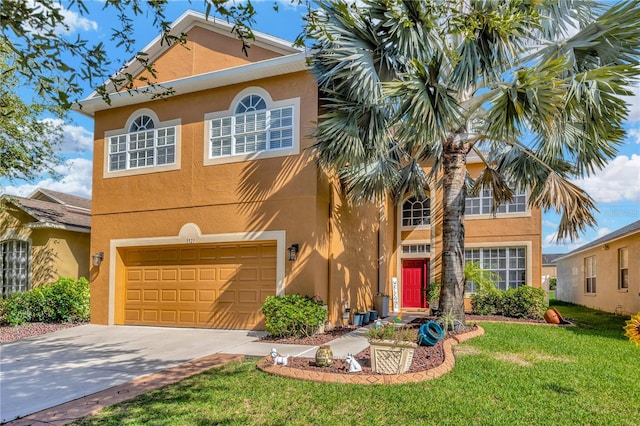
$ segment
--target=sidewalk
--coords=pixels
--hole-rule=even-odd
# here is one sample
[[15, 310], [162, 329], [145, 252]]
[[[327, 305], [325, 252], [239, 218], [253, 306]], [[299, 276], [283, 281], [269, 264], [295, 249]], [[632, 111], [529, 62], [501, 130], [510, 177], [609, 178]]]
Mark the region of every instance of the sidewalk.
[[[64, 425], [84, 417], [95, 414], [104, 408], [133, 398], [141, 394], [184, 379], [212, 368], [234, 361], [242, 360], [246, 356], [265, 357], [274, 346], [280, 353], [286, 353], [296, 357], [313, 357], [319, 346], [301, 345], [290, 345], [267, 343], [253, 340], [230, 345], [212, 354], [154, 373], [146, 375], [89, 395], [39, 411], [35, 413], [3, 424], [14, 426]], [[331, 346], [334, 357], [339, 358], [346, 358], [348, 353], [356, 354], [369, 346], [365, 335], [367, 327], [374, 326], [370, 325], [362, 327], [331, 341], [326, 344]], [[420, 314], [405, 315], [401, 323], [407, 323]], [[390, 317], [385, 320], [392, 321], [395, 317]]]

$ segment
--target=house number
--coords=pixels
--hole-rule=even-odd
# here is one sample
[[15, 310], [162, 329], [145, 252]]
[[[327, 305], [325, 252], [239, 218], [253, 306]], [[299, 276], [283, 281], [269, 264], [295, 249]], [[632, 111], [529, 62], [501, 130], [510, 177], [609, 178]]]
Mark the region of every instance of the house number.
[[195, 238], [187, 238], [186, 241], [187, 244], [194, 244], [196, 242]]

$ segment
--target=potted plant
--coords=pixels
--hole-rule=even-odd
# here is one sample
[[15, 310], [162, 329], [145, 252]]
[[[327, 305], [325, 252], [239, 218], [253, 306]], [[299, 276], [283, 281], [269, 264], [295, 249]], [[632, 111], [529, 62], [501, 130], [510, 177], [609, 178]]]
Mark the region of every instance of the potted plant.
[[387, 374], [402, 374], [409, 370], [412, 362], [415, 349], [417, 347], [415, 331], [403, 326], [398, 326], [392, 323], [388, 323], [379, 327], [369, 328], [366, 333], [370, 345], [371, 365], [373, 372]]
[[426, 298], [432, 313], [433, 314], [438, 311], [439, 307], [439, 299], [441, 286], [440, 282], [433, 282], [428, 285], [426, 291]]

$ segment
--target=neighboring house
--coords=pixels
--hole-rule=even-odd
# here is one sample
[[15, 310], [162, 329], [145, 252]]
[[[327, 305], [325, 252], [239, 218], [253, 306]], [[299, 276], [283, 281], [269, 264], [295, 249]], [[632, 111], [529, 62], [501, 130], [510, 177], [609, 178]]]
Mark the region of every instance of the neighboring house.
[[[188, 34], [187, 45], [166, 47], [158, 37], [144, 50], [156, 64], [158, 79], [175, 92], [170, 98], [151, 100], [147, 93], [114, 93], [109, 106], [95, 92], [82, 102], [81, 112], [95, 119], [92, 253], [104, 252], [104, 262], [92, 279], [92, 321], [96, 323], [258, 329], [264, 326], [260, 308], [266, 296], [298, 293], [320, 297], [327, 305], [330, 320], [338, 322], [346, 305], [355, 311], [372, 308], [377, 292], [393, 295], [396, 309], [425, 309], [425, 287], [438, 278], [441, 241], [439, 198], [436, 190], [426, 200], [406, 199], [399, 204], [350, 206], [341, 196], [338, 183], [318, 167], [308, 152], [314, 141], [309, 138], [319, 114], [318, 88], [307, 67], [308, 54], [291, 47], [291, 43], [258, 33], [247, 58], [225, 22], [206, 20], [203, 14], [187, 11], [174, 24], [174, 32]], [[490, 211], [490, 193], [467, 199], [466, 255], [501, 275], [500, 288], [541, 284], [541, 213], [528, 207], [525, 193], [520, 193], [494, 216]], [[468, 170], [477, 176], [480, 165], [472, 160]], [[134, 75], [145, 72], [132, 63], [128, 70]]]
[[569, 302], [605, 311], [626, 314], [640, 312], [640, 221], [636, 221], [622, 228], [583, 246], [558, 259], [557, 264], [558, 270], [556, 296], [558, 300]]
[[58, 277], [89, 278], [90, 262], [91, 200], [72, 195], [44, 189], [38, 189], [26, 198], [4, 194], [0, 199], [0, 262], [1, 294], [3, 298], [15, 292], [28, 290], [34, 287], [55, 281]]
[[564, 254], [542, 254], [542, 275], [544, 280], [544, 277], [551, 278], [557, 278], [557, 266], [556, 262], [558, 258], [564, 256]]

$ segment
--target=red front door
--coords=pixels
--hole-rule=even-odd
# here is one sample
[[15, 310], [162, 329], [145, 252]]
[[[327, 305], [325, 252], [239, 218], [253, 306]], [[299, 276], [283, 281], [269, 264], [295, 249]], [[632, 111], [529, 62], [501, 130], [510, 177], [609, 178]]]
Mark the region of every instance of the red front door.
[[425, 297], [425, 293], [428, 280], [428, 259], [404, 259], [402, 262], [402, 308], [427, 308]]

